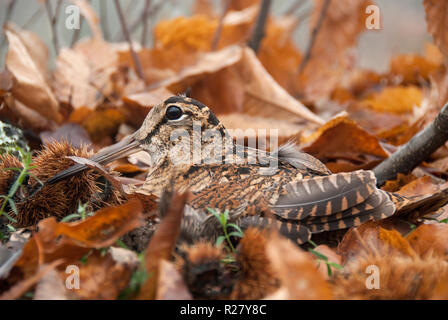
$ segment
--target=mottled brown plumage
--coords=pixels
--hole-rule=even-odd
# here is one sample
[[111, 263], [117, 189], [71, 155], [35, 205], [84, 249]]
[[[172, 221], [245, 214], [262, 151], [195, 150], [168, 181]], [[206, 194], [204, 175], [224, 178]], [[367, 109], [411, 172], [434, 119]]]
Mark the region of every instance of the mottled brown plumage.
[[[104, 164], [140, 150], [148, 152], [152, 160], [152, 167], [143, 186], [134, 188], [133, 192], [160, 196], [164, 190], [173, 186], [179, 192], [190, 191], [192, 196], [188, 203], [184, 221], [191, 233], [212, 238], [218, 231], [215, 219], [208, 215], [207, 208], [213, 208], [222, 211], [229, 210], [231, 218], [242, 226], [276, 226], [282, 234], [301, 244], [309, 240], [312, 233], [345, 229], [359, 225], [365, 221], [382, 219], [391, 216], [396, 210], [395, 201], [401, 209], [408, 199], [396, 196], [378, 189], [373, 171], [361, 171], [333, 174], [318, 160], [300, 151], [292, 144], [288, 144], [270, 153], [236, 145], [225, 129], [208, 107], [190, 98], [176, 96], [168, 99], [151, 110], [140, 129], [117, 144], [104, 149], [91, 159]], [[54, 182], [86, 169], [81, 165], [77, 165], [57, 175], [49, 182]], [[216, 148], [215, 134], [222, 137], [221, 148]], [[202, 152], [197, 152], [198, 144]]]

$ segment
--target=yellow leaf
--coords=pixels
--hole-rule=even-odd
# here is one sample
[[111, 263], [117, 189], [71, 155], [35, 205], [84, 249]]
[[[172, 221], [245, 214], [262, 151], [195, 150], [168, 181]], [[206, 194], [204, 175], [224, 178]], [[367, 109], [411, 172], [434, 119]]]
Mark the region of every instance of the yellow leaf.
[[414, 107], [420, 106], [422, 99], [422, 90], [414, 86], [410, 86], [406, 87], [402, 86], [398, 86], [396, 87], [388, 87], [384, 88], [381, 92], [373, 94], [372, 96], [365, 99], [364, 102], [366, 106], [375, 110], [396, 113], [408, 113], [412, 112]]

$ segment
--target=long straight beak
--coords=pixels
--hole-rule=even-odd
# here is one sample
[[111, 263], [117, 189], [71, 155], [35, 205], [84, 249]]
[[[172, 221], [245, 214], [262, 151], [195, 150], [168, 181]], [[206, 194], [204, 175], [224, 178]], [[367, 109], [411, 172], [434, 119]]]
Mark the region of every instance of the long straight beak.
[[[117, 143], [102, 149], [96, 154], [89, 159], [100, 164], [105, 165], [115, 160], [128, 156], [137, 152], [141, 150], [139, 142], [135, 138], [135, 134], [126, 137]], [[52, 184], [62, 180], [73, 176], [89, 168], [83, 164], [76, 164], [62, 171], [51, 178], [47, 180], [46, 184]]]

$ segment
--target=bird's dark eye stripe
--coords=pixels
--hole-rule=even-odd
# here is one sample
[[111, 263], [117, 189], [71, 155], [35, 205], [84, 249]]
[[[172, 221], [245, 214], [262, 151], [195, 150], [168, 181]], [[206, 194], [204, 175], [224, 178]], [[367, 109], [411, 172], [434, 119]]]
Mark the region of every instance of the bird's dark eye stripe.
[[168, 120], [176, 120], [180, 118], [183, 114], [183, 112], [181, 108], [175, 105], [171, 105], [167, 107], [166, 113], [165, 115]]

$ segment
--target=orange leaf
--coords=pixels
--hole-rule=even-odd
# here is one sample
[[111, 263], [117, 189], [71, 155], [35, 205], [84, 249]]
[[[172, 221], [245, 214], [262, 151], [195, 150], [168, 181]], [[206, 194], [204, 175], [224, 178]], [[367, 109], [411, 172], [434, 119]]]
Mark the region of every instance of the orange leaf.
[[448, 224], [440, 223], [434, 224], [424, 224], [420, 226], [406, 237], [410, 244], [416, 252], [423, 256], [428, 255], [436, 255], [441, 257], [446, 258], [448, 254]]
[[97, 143], [108, 137], [113, 138], [117, 132], [120, 125], [124, 122], [125, 118], [121, 111], [117, 109], [111, 108], [106, 108], [108, 109], [100, 110], [97, 109], [86, 118], [82, 123], [82, 127], [88, 132], [90, 137], [92, 141]]
[[159, 280], [159, 271], [160, 261], [170, 259], [172, 253], [174, 249], [177, 238], [180, 231], [180, 224], [182, 219], [184, 206], [189, 195], [185, 193], [180, 195], [176, 195], [171, 199], [169, 207], [156, 231], [152, 237], [146, 249], [145, 258], [145, 267], [149, 277], [142, 286], [137, 299], [154, 299], [157, 291], [157, 284]]
[[277, 235], [270, 237], [267, 243], [267, 254], [273, 267], [281, 281], [282, 285], [287, 290], [289, 299], [302, 299], [306, 300], [323, 299], [331, 299], [331, 292], [324, 278], [317, 268], [314, 259], [306, 252], [296, 246], [288, 240]]
[[399, 76], [404, 84], [413, 84], [417, 85], [421, 83], [422, 79], [429, 82], [429, 76], [434, 72], [440, 68], [440, 64], [431, 61], [426, 59], [425, 57], [413, 54], [400, 54], [402, 55], [397, 55], [392, 58], [390, 64], [390, 72], [392, 76]]
[[159, 280], [157, 285], [157, 289], [156, 300], [191, 300], [192, 297], [186, 286], [182, 276], [176, 269], [176, 267], [171, 263], [161, 259], [159, 269]]
[[424, 0], [423, 4], [426, 12], [426, 17], [428, 32], [434, 37], [434, 41], [441, 51], [446, 59], [448, 56], [448, 34], [446, 31], [448, 28], [448, 2], [444, 1], [432, 0]]
[[296, 72], [302, 58], [302, 55], [292, 40], [291, 35], [292, 31], [294, 31], [297, 22], [289, 17], [282, 17], [282, 19], [276, 20], [272, 19], [268, 21], [266, 29], [266, 34], [262, 41], [258, 56], [258, 57], [265, 68], [280, 85], [293, 95], [294, 92], [294, 81], [296, 76]]
[[416, 196], [428, 195], [433, 194], [443, 189], [443, 186], [433, 183], [433, 179], [429, 176], [424, 176], [412, 181], [401, 188], [397, 193], [403, 196], [409, 197]]
[[370, 221], [356, 228], [350, 229], [344, 236], [340, 244], [339, 244], [337, 252], [341, 255], [343, 264], [354, 261], [357, 258], [366, 254], [370, 254], [384, 256], [391, 253], [395, 255], [401, 254], [410, 257], [414, 257], [417, 255], [406, 239], [396, 230], [388, 230], [381, 227], [381, 222], [374, 222]]
[[373, 161], [377, 161], [388, 156], [388, 154], [383, 148], [377, 138], [361, 128], [353, 121], [349, 119], [346, 115], [341, 115], [329, 121], [310, 136], [302, 140], [307, 143], [303, 150], [324, 161], [334, 159], [344, 159], [367, 164]]
[[383, 89], [380, 93], [375, 93], [370, 97], [365, 99], [363, 103], [367, 106], [375, 110], [396, 113], [411, 113], [414, 107], [420, 106], [422, 99], [422, 90], [414, 86], [403, 87], [402, 85], [397, 87], [387, 87]]
[[39, 230], [25, 245], [21, 256], [14, 266], [22, 270], [25, 278], [36, 272], [39, 261], [40, 259], [44, 263], [48, 263], [57, 259], [63, 258], [68, 265], [71, 262], [77, 261], [92, 248], [101, 248], [112, 245], [119, 237], [141, 225], [141, 216], [142, 208], [141, 203], [137, 200], [132, 200], [123, 205], [114, 207], [108, 207], [100, 210], [93, 216], [81, 221], [72, 223], [58, 223], [55, 218], [51, 217], [41, 221], [38, 225]]
[[[315, 41], [315, 43], [311, 53], [311, 57], [305, 68], [298, 77], [296, 91], [307, 101], [315, 101], [327, 97], [337, 85], [341, 77], [348, 67], [353, 64], [350, 58], [347, 54], [347, 50], [355, 45], [359, 35], [365, 28], [365, 6], [371, 2], [364, 0], [339, 0], [330, 2], [327, 12]], [[315, 6], [312, 17], [312, 22], [313, 28], [316, 24], [325, 0], [315, 0]]]

